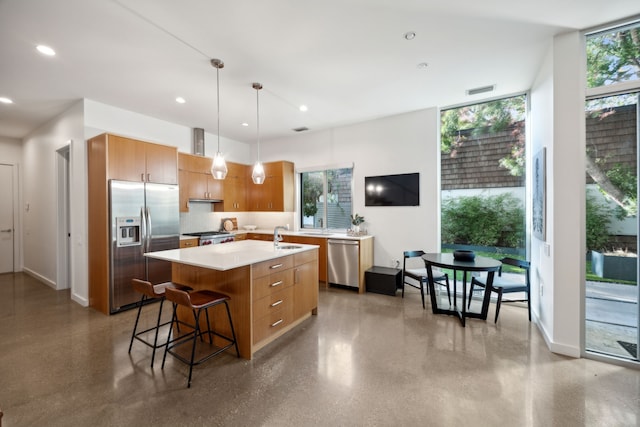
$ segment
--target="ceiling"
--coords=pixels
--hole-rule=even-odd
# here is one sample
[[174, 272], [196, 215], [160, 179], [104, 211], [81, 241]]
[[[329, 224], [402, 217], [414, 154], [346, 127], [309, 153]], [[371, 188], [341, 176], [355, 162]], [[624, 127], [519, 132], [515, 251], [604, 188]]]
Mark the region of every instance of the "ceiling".
[[[260, 92], [260, 126], [262, 141], [294, 134], [293, 128], [306, 127], [313, 131], [436, 106], [449, 106], [528, 90], [554, 35], [576, 29], [587, 28], [640, 13], [639, 0], [539, 0], [535, 1], [491, 0], [459, 0], [455, 2], [420, 0], [264, 0], [0, 0], [0, 96], [12, 98], [14, 104], [0, 104], [0, 136], [22, 138], [84, 97], [89, 99], [189, 127], [203, 128], [208, 132], [216, 134], [216, 72], [209, 59], [221, 58], [226, 66], [220, 70], [220, 135], [239, 141], [256, 141], [256, 94], [251, 82], [261, 82], [265, 88]], [[494, 92], [468, 96], [465, 90], [495, 84]], [[47, 58], [35, 50], [37, 44], [49, 45], [58, 54]], [[404, 38], [407, 31], [416, 32], [412, 41]], [[299, 111], [300, 104], [308, 105], [308, 112]], [[187, 101], [182, 105], [174, 100], [179, 96]]]

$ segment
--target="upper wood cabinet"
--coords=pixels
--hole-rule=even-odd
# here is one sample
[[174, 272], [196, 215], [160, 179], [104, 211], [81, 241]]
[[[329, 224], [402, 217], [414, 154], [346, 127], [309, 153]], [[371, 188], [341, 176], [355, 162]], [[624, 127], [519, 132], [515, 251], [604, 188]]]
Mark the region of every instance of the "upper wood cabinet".
[[248, 210], [247, 201], [247, 166], [242, 164], [227, 162], [228, 173], [226, 177], [223, 181], [224, 193], [223, 211], [228, 212], [242, 212]]
[[260, 185], [254, 184], [251, 179], [251, 167], [247, 167], [247, 196], [249, 211], [266, 211], [289, 212], [294, 211], [294, 167], [293, 163], [284, 161], [276, 162], [264, 163], [265, 175], [265, 182]]
[[178, 153], [178, 162], [180, 181], [180, 212], [189, 212], [189, 199], [208, 200], [220, 200], [224, 199], [224, 181], [214, 179], [210, 172], [212, 161], [210, 157], [199, 156], [183, 153]]
[[91, 139], [106, 145], [106, 156], [108, 167], [108, 175], [110, 179], [171, 184], [178, 184], [177, 159], [178, 152], [176, 147], [150, 143], [110, 134], [103, 134]]
[[224, 180], [214, 180], [210, 173], [212, 159], [208, 157], [178, 153], [178, 165], [180, 172], [180, 211], [189, 212], [189, 199], [196, 199], [205, 200], [209, 199], [222, 200], [222, 203], [216, 203], [215, 211], [234, 212], [259, 211], [288, 212], [294, 211], [294, 163], [284, 161], [264, 163], [266, 179], [263, 185], [254, 185], [251, 179], [252, 166], [245, 165], [231, 162], [227, 162], [228, 173]]

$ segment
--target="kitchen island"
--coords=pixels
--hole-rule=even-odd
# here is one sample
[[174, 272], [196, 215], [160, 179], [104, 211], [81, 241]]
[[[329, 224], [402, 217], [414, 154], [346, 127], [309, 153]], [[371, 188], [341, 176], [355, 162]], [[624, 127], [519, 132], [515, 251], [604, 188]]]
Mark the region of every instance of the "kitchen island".
[[[170, 261], [172, 265], [172, 281], [190, 286], [196, 290], [203, 289], [214, 290], [228, 295], [231, 299], [229, 303], [241, 357], [251, 359], [254, 353], [296, 326], [313, 314], [317, 314], [318, 296], [318, 246], [302, 244], [282, 244], [277, 249], [272, 242], [248, 240], [223, 244], [202, 246], [147, 253], [147, 257]], [[210, 319], [222, 333], [229, 334], [225, 312], [213, 309]], [[184, 319], [192, 319], [190, 312], [179, 307], [178, 316]]]

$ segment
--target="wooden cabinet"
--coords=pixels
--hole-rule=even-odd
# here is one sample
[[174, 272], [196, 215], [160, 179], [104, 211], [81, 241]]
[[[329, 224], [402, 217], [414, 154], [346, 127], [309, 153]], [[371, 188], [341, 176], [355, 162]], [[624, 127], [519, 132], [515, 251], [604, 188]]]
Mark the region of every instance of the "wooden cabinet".
[[293, 163], [284, 161], [276, 162], [264, 163], [265, 173], [265, 182], [260, 185], [253, 184], [250, 176], [251, 172], [251, 168], [247, 168], [247, 198], [249, 211], [263, 211], [286, 212], [294, 211], [295, 198], [294, 189], [294, 168]]
[[278, 162], [265, 163], [266, 180], [264, 184], [258, 185], [253, 184], [250, 174], [252, 168], [246, 165], [231, 162], [227, 162], [228, 174], [224, 180], [214, 180], [210, 173], [212, 159], [208, 157], [178, 153], [181, 212], [189, 212], [189, 199], [208, 200], [218, 200], [222, 202], [216, 207], [216, 211], [233, 212], [260, 211], [287, 212], [294, 211], [294, 170], [293, 163], [284, 161]]
[[283, 235], [283, 241], [289, 243], [295, 243], [317, 245], [319, 246], [318, 261], [318, 280], [323, 282], [327, 282], [327, 238], [312, 237]]
[[210, 170], [212, 163], [212, 159], [208, 157], [179, 153], [178, 156], [178, 161], [180, 184], [180, 212], [189, 212], [189, 200], [193, 199], [200, 200], [220, 200], [224, 199], [224, 181], [214, 179], [211, 174]]
[[196, 247], [199, 243], [199, 239], [196, 237], [188, 239], [182, 239], [181, 238], [179, 247], [182, 249], [183, 248]]
[[271, 260], [252, 265], [253, 289], [253, 345], [266, 343], [288, 330], [292, 324], [310, 314], [317, 314], [318, 296], [317, 251], [313, 250]]
[[140, 141], [124, 137], [108, 134], [104, 134], [92, 139], [106, 145], [106, 155], [108, 159], [108, 174], [110, 179], [171, 184], [178, 184], [177, 157], [178, 153], [176, 147], [162, 145]]
[[223, 183], [224, 191], [223, 212], [242, 212], [248, 210], [247, 201], [247, 171], [248, 167], [245, 165], [229, 162], [227, 161], [228, 173]]
[[253, 345], [257, 344], [284, 329], [292, 323], [293, 317], [294, 300], [293, 295], [294, 269], [294, 256], [286, 256], [252, 265], [253, 287]]
[[294, 272], [293, 279], [294, 283], [293, 288], [294, 310], [293, 315], [296, 319], [301, 317], [310, 312], [317, 315], [318, 296], [319, 292], [318, 285], [318, 270], [317, 266], [318, 256], [318, 251], [310, 251], [294, 255]]
[[252, 240], [273, 241], [273, 235], [271, 234], [257, 233], [247, 233], [247, 239]]
[[88, 249], [89, 305], [106, 314], [110, 313], [109, 304], [110, 300], [109, 287], [110, 279], [109, 264], [110, 260], [109, 251], [110, 243], [109, 232], [110, 228], [108, 182], [111, 179], [172, 184], [178, 183], [178, 152], [176, 147], [165, 146], [105, 133], [87, 140], [88, 204]]

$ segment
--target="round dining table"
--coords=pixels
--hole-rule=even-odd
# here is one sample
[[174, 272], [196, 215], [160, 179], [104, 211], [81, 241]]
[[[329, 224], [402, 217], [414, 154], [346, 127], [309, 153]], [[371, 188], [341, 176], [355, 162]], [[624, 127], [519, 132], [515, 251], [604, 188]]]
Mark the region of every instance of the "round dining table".
[[[427, 253], [422, 256], [427, 271], [429, 291], [431, 300], [433, 314], [441, 314], [454, 315], [458, 317], [463, 327], [466, 325], [466, 318], [477, 318], [486, 320], [489, 306], [492, 285], [495, 272], [499, 270], [502, 264], [499, 260], [492, 259], [487, 257], [477, 256], [471, 261], [466, 261], [455, 259], [453, 253]], [[472, 272], [487, 272], [487, 279], [480, 312], [471, 312], [467, 310], [467, 273]], [[433, 267], [445, 269], [453, 270], [454, 295], [453, 300], [453, 305], [449, 304], [449, 307], [438, 306], [438, 299], [435, 290]], [[457, 292], [456, 275], [457, 271], [463, 271], [462, 305], [458, 307], [457, 300]]]

